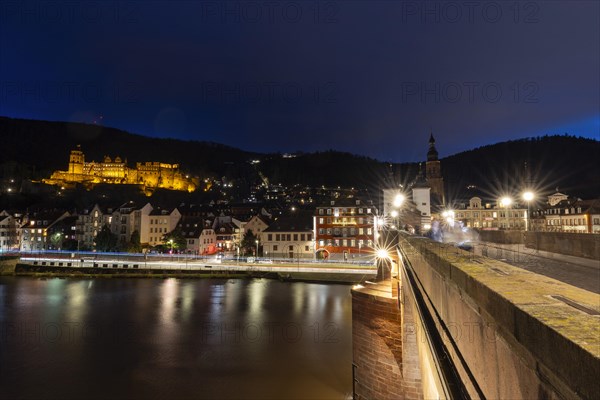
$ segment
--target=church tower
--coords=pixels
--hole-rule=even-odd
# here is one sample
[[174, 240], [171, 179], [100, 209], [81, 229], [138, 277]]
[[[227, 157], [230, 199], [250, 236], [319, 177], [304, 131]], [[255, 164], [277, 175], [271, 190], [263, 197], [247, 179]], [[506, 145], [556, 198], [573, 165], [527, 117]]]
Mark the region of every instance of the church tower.
[[79, 175], [83, 174], [84, 164], [84, 155], [81, 150], [81, 146], [79, 144], [76, 149], [71, 151], [70, 156], [68, 173], [72, 175]]
[[429, 149], [427, 153], [426, 172], [426, 180], [431, 188], [431, 192], [432, 198], [437, 198], [437, 202], [442, 205], [445, 205], [444, 187], [443, 178], [441, 174], [441, 166], [438, 157], [438, 153], [435, 147], [435, 140], [431, 132], [429, 142]]

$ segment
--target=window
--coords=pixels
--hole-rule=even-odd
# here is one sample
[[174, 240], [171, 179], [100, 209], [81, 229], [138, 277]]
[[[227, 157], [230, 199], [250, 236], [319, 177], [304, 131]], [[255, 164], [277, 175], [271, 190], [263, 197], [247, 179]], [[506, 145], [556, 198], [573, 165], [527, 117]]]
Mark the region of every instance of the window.
[[324, 211], [323, 213], [323, 209], [319, 209], [319, 215], [323, 215]]
[[305, 252], [309, 252], [309, 246], [305, 246]]
[[332, 213], [332, 209], [327, 209], [327, 215], [331, 215]]
[[280, 241], [281, 240], [280, 235], [281, 234], [276, 234], [276, 241]]
[[272, 234], [268, 234], [268, 241], [272, 241]]
[[303, 241], [307, 240], [306, 239], [306, 235], [305, 234], [301, 234], [300, 236], [300, 240]]
[[293, 234], [293, 239], [294, 241], [298, 241], [298, 234]]
[[323, 224], [324, 222], [324, 218], [320, 217], [322, 218], [319, 218], [319, 224]]
[[278, 245], [274, 245], [273, 247], [273, 251], [277, 251], [278, 249]]

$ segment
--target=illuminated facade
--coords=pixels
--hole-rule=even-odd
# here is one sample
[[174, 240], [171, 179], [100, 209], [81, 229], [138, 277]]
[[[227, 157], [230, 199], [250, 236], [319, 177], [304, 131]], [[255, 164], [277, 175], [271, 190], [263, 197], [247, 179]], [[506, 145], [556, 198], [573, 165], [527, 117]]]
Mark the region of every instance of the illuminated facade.
[[469, 205], [465, 207], [459, 207], [454, 212], [455, 219], [462, 222], [466, 227], [487, 230], [509, 229], [512, 230], [525, 230], [527, 221], [527, 208], [515, 202], [505, 208], [498, 199], [497, 204], [487, 203], [483, 204], [481, 197], [472, 197], [469, 201]]
[[314, 218], [314, 225], [315, 249], [317, 256], [326, 258], [334, 254], [341, 254], [345, 260], [350, 255], [371, 252], [374, 244], [376, 227], [375, 216], [377, 212], [374, 206], [355, 199], [344, 199], [340, 200], [332, 200], [329, 205], [317, 206]]
[[44, 183], [55, 185], [68, 185], [76, 183], [91, 184], [107, 183], [112, 184], [131, 184], [140, 185], [150, 189], [159, 188], [192, 192], [196, 189], [196, 183], [180, 172], [178, 164], [171, 164], [156, 162], [137, 163], [135, 168], [129, 168], [126, 161], [117, 156], [114, 160], [105, 155], [103, 162], [86, 162], [84, 154], [79, 145], [76, 149], [71, 151], [67, 171], [55, 171], [49, 179], [44, 179]]

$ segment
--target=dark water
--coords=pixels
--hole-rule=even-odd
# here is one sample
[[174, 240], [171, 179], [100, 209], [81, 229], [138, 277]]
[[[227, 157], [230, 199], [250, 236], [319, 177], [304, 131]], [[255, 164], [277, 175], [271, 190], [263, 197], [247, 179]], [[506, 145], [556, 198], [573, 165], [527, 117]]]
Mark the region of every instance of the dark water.
[[0, 280], [0, 399], [27, 398], [88, 399], [127, 398], [150, 399], [157, 398], [224, 399], [343, 399], [351, 394], [351, 303], [349, 286], [282, 282], [269, 280], [87, 279], [47, 279], [4, 277]]

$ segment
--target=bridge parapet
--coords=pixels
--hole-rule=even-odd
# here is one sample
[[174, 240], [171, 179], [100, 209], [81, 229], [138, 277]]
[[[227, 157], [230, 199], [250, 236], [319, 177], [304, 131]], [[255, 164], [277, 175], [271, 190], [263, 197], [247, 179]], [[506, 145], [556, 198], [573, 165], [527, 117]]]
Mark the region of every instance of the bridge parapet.
[[[451, 245], [438, 243], [425, 239], [406, 235], [401, 237], [400, 244], [409, 265], [426, 297], [430, 311], [438, 318], [437, 325], [452, 359], [470, 397], [550, 399], [600, 398], [600, 296], [555, 280], [498, 261], [476, 256]], [[405, 307], [412, 307], [409, 296], [403, 295], [401, 299]], [[427, 351], [422, 346], [418, 343], [419, 351]]]

